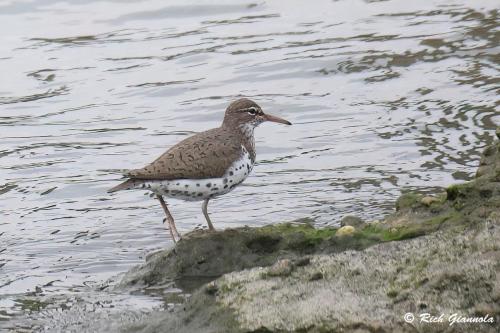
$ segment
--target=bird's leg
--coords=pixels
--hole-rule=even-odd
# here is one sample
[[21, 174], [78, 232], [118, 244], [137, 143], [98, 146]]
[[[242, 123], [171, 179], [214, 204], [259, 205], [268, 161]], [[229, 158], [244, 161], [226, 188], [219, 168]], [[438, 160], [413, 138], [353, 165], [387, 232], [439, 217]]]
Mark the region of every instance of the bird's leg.
[[209, 199], [205, 199], [202, 206], [202, 210], [205, 217], [210, 231], [215, 231], [215, 228], [214, 228], [209, 216], [207, 210]]
[[[170, 226], [170, 221], [168, 221], [168, 226], [166, 226], [166, 228], [169, 232], [171, 236], [172, 241], [173, 239], [174, 245], [176, 242], [176, 240], [173, 234], [172, 228]], [[166, 221], [167, 223], [167, 219], [165, 216], [162, 221], [162, 222], [164, 225]]]
[[174, 235], [174, 232], [180, 241], [181, 237], [176, 228], [174, 220], [171, 214], [168, 209], [167, 205], [161, 195], [157, 195], [157, 197], [166, 215], [167, 221], [169, 225], [169, 230], [174, 243], [177, 241]]

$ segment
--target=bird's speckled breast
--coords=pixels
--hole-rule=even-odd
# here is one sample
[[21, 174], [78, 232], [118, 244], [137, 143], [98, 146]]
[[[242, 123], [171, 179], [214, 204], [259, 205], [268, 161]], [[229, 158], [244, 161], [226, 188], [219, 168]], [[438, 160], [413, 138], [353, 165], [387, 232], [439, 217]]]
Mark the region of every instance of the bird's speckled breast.
[[166, 180], [162, 181], [157, 180], [145, 181], [141, 188], [145, 188], [151, 190], [156, 194], [187, 201], [199, 201], [211, 198], [228, 193], [245, 180], [253, 168], [253, 163], [249, 152], [242, 146], [242, 154], [241, 158], [232, 164], [221, 178], [193, 179]]

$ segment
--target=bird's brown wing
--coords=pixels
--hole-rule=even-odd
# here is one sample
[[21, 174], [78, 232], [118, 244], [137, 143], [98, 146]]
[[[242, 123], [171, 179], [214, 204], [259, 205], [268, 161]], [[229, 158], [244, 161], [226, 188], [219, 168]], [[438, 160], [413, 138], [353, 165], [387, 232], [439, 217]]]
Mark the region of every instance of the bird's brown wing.
[[171, 148], [150, 164], [141, 169], [131, 170], [128, 174], [129, 177], [134, 179], [155, 180], [194, 179], [217, 178], [222, 177], [231, 164], [241, 156], [242, 152], [242, 146], [238, 139], [224, 128], [217, 128], [200, 133], [190, 137], [180, 142]]

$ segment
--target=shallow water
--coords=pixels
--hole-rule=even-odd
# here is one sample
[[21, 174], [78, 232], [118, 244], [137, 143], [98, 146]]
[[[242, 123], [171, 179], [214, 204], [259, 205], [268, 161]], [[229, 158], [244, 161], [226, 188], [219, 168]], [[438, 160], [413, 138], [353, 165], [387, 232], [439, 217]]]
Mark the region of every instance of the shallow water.
[[[34, 310], [19, 300], [30, 293], [59, 295], [83, 290], [141, 262], [147, 252], [172, 245], [162, 224], [162, 210], [155, 200], [140, 192], [106, 194], [106, 190], [119, 182], [121, 169], [141, 167], [178, 141], [195, 132], [219, 126], [227, 103], [241, 96], [252, 98], [267, 111], [290, 120], [295, 125], [263, 124], [256, 132], [258, 165], [244, 184], [229, 195], [210, 202], [211, 217], [218, 228], [246, 225], [259, 225], [310, 217], [319, 225], [337, 224], [346, 213], [374, 220], [389, 212], [402, 189], [432, 188], [471, 178], [477, 165], [481, 148], [493, 141], [493, 130], [500, 121], [498, 110], [498, 2], [473, 0], [410, 2], [402, 0], [378, 1], [297, 1], [249, 2], [237, 1], [197, 2], [152, 0], [117, 2], [35, 0], [29, 1], [0, 1], [0, 169], [0, 328], [18, 325], [10, 319]], [[204, 223], [199, 203], [170, 202], [179, 230], [185, 233]]]

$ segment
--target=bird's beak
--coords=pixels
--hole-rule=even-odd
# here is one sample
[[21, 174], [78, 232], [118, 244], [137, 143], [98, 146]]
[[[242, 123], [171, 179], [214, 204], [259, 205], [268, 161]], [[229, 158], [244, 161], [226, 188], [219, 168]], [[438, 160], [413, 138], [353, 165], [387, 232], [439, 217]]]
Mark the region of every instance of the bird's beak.
[[288, 125], [290, 125], [292, 124], [288, 121], [284, 119], [268, 114], [264, 114], [264, 119], [265, 121], [269, 121], [273, 122], [280, 123]]

